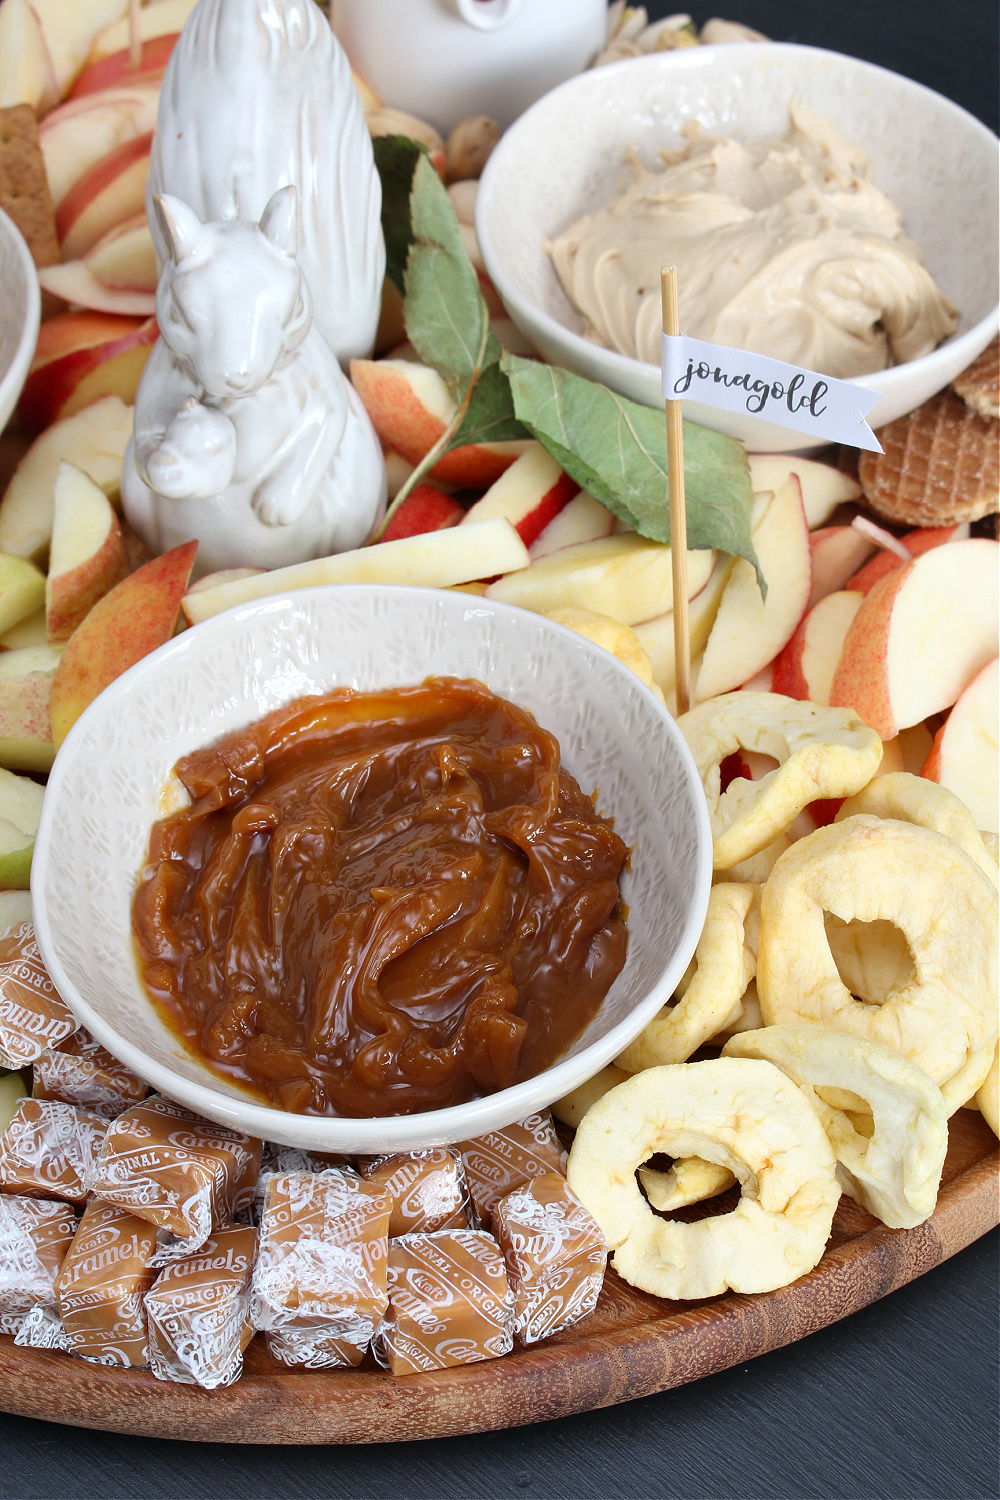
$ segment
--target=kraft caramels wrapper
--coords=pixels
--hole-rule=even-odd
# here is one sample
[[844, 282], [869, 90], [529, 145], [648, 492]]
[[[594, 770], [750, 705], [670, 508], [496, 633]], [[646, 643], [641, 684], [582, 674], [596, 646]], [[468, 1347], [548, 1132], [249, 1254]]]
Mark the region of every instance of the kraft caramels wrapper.
[[56, 1296], [67, 1347], [74, 1354], [104, 1364], [142, 1367], [148, 1363], [144, 1298], [156, 1275], [151, 1262], [156, 1248], [156, 1231], [149, 1222], [95, 1197], [87, 1205], [56, 1282]]
[[510, 1126], [461, 1143], [459, 1149], [462, 1155], [470, 1197], [479, 1223], [484, 1228], [490, 1227], [494, 1206], [506, 1194], [536, 1177], [554, 1172], [565, 1175], [566, 1155], [559, 1142], [549, 1112], [531, 1115]]
[[257, 1232], [252, 1226], [232, 1225], [218, 1229], [198, 1251], [165, 1267], [145, 1298], [150, 1369], [156, 1378], [215, 1389], [233, 1383], [242, 1373], [242, 1354], [254, 1331], [249, 1318], [250, 1287], [256, 1252]]
[[44, 1050], [58, 1045], [77, 1030], [78, 1023], [53, 986], [40, 956], [31, 922], [25, 922], [0, 936], [0, 1066], [15, 1070], [32, 1063]]
[[91, 1111], [66, 1103], [25, 1098], [20, 1101], [0, 1141], [0, 1192], [47, 1198], [58, 1198], [82, 1207], [90, 1192], [84, 1180], [102, 1147], [108, 1124], [107, 1120]]
[[390, 1239], [416, 1232], [430, 1232], [453, 1227], [469, 1227], [469, 1203], [462, 1160], [457, 1148], [438, 1147], [368, 1159], [360, 1164], [361, 1175], [384, 1190], [393, 1202], [389, 1230]]
[[514, 1335], [520, 1343], [530, 1344], [556, 1333], [590, 1313], [597, 1303], [605, 1274], [607, 1245], [596, 1221], [559, 1174], [549, 1174], [532, 1180], [500, 1200], [493, 1212], [493, 1229], [503, 1254], [515, 1301]]
[[0, 1333], [15, 1335], [27, 1315], [36, 1304], [56, 1311], [55, 1282], [77, 1227], [77, 1215], [71, 1205], [58, 1201], [0, 1193]]
[[62, 1043], [41, 1053], [33, 1065], [33, 1097], [76, 1104], [112, 1120], [146, 1096], [150, 1086], [119, 1062], [81, 1027]]

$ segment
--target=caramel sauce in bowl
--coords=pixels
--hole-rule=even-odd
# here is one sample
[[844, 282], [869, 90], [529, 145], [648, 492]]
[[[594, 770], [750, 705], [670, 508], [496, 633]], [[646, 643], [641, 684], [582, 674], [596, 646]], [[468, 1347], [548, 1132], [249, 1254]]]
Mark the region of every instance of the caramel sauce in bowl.
[[[76, 1016], [112, 1053], [163, 1093], [209, 1118], [304, 1150], [371, 1153], [455, 1142], [500, 1127], [553, 1102], [609, 1062], [672, 995], [701, 933], [711, 880], [711, 842], [704, 798], [690, 755], [668, 712], [628, 668], [581, 636], [527, 611], [449, 591], [360, 585], [305, 590], [240, 606], [184, 632], [113, 683], [77, 722], [57, 756], [36, 840], [31, 889], [39, 948], [53, 981]], [[238, 1067], [240, 1016], [233, 984], [202, 1030], [222, 1021], [206, 1050], [173, 1006], [171, 983], [187, 1002], [195, 991], [181, 980], [177, 931], [153, 921], [137, 944], [132, 926], [173, 829], [197, 827], [191, 810], [247, 767], [218, 747], [260, 745], [262, 723], [343, 719], [367, 694], [381, 701], [383, 745], [366, 772], [353, 768], [369, 792], [325, 808], [333, 848], [353, 840], [362, 855], [351, 894], [331, 890], [330, 860], [296, 863], [294, 829], [312, 750], [277, 754], [265, 797], [258, 782], [228, 806], [214, 850], [233, 849], [234, 824], [244, 818], [240, 890], [274, 878], [274, 851], [265, 835], [275, 797], [289, 813], [278, 880], [319, 872], [319, 930], [350, 922], [354, 907], [396, 892], [396, 938], [430, 909], [436, 916], [421, 941], [386, 947], [374, 991], [362, 985], [345, 1012], [362, 1025], [333, 1063], [336, 1007], [301, 1006], [290, 1026], [270, 1015], [257, 1031], [287, 1048], [320, 1038], [313, 1061], [264, 1078]], [[431, 810], [419, 827], [431, 855], [426, 875], [389, 870], [396, 883], [374, 887], [363, 840], [394, 838], [395, 790], [409, 776], [427, 793], [409, 806]], [[519, 897], [532, 869], [532, 832], [552, 814], [534, 869], [539, 892], [563, 880], [575, 858], [583, 923], [559, 929], [555, 903], [529, 919]], [[243, 928], [228, 929], [230, 977], [247, 958], [247, 995], [259, 995], [268, 954], [297, 947], [308, 977], [310, 941], [302, 934], [275, 945], [268, 915], [254, 960], [238, 951]], [[502, 795], [463, 736], [478, 714], [509, 777], [512, 796]], [[405, 1018], [396, 1048], [364, 1050], [390, 1014]], [[446, 869], [462, 889], [451, 921], [437, 902]], [[202, 831], [186, 843], [192, 894], [201, 880]], [[519, 921], [539, 928], [524, 960], [509, 940]], [[340, 744], [347, 761], [373, 739], [370, 725]], [[396, 734], [404, 708], [427, 714], [413, 736]], [[454, 1059], [441, 1056], [472, 1015], [480, 1016]], [[553, 984], [536, 960], [558, 955]], [[571, 823], [580, 847], [560, 846]], [[455, 965], [459, 927], [466, 956]]]

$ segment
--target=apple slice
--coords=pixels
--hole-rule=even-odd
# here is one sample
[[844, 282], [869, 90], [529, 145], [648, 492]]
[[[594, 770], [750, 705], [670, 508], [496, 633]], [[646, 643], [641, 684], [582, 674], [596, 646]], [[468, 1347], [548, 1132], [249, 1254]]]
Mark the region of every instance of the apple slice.
[[33, 435], [88, 406], [100, 396], [116, 394], [128, 405], [133, 405], [139, 379], [159, 332], [154, 317], [144, 320], [82, 310], [60, 315], [42, 323], [35, 354], [17, 409], [23, 428]]
[[145, 317], [155, 314], [155, 295], [148, 292], [109, 287], [97, 279], [84, 260], [71, 260], [65, 263], [37, 269], [39, 282], [43, 290], [65, 301], [90, 310], [132, 316], [137, 315]]
[[1000, 544], [979, 538], [936, 547], [892, 571], [871, 588], [848, 630], [831, 692], [831, 705], [852, 707], [884, 740], [955, 703], [972, 680], [996, 656], [1000, 613], [998, 586]]
[[[0, 937], [21, 924], [32, 921], [32, 912], [30, 892], [20, 890], [0, 891]], [[21, 1079], [21, 1073], [10, 1073], [2, 1082], [7, 1089], [12, 1089], [16, 1081]], [[21, 1097], [27, 1091], [21, 1083]]]
[[0, 552], [43, 561], [50, 542], [54, 507], [54, 491], [60, 463], [64, 459], [83, 471], [113, 499], [118, 495], [123, 456], [132, 432], [132, 410], [115, 395], [108, 395], [51, 427], [38, 437], [20, 462], [0, 502]]
[[[866, 595], [879, 580], [902, 565], [902, 559], [890, 550], [881, 548], [869, 560], [846, 580], [843, 587]], [[968, 526], [957, 525], [939, 528], [918, 529], [905, 534], [900, 540], [913, 558], [939, 546], [968, 536]]]
[[616, 517], [585, 491], [581, 491], [550, 521], [529, 549], [533, 562], [564, 548], [611, 535]]
[[[351, 379], [385, 448], [393, 449], [414, 466], [419, 463], [440, 438], [457, 409], [441, 376], [433, 369], [406, 359], [391, 358], [377, 361], [351, 360]], [[483, 490], [492, 485], [527, 447], [527, 440], [467, 445], [449, 452], [435, 465], [429, 477], [464, 488]]]
[[15, 770], [45, 772], [50, 770], [55, 753], [49, 716], [49, 700], [54, 677], [63, 648], [40, 646], [0, 653], [0, 766]]
[[[690, 600], [689, 611], [690, 654], [692, 662], [704, 652], [734, 561], [732, 557], [720, 553], [707, 584]], [[637, 624], [634, 628], [635, 634], [651, 660], [654, 680], [668, 699], [676, 689], [673, 612], [669, 611], [651, 620]]]
[[833, 680], [848, 629], [863, 601], [861, 593], [838, 591], [826, 595], [810, 609], [773, 663], [771, 691], [828, 707]]
[[15, 650], [27, 647], [47, 644], [47, 633], [44, 603], [38, 609], [14, 626], [0, 637], [0, 650]]
[[846, 588], [848, 581], [877, 548], [876, 543], [851, 526], [833, 526], [810, 532], [810, 547], [812, 555], [812, 589], [809, 602], [810, 609], [829, 594]]
[[998, 720], [1000, 716], [1000, 660], [993, 659], [965, 688], [936, 737], [921, 774], [945, 787], [961, 799], [971, 812], [979, 829], [985, 832], [1000, 833], [1000, 809], [998, 795]]
[[424, 534], [453, 526], [460, 523], [467, 514], [459, 503], [430, 484], [419, 484], [406, 498], [390, 522], [381, 539], [382, 543], [394, 541], [408, 536]]
[[4, 634], [36, 611], [45, 594], [45, 577], [33, 563], [21, 557], [0, 553], [0, 634]]
[[240, 603], [295, 589], [327, 584], [356, 583], [384, 583], [443, 588], [529, 566], [528, 551], [512, 526], [503, 518], [468, 527], [456, 526], [306, 562], [186, 595], [183, 604], [185, 617], [193, 624]]
[[[140, 39], [145, 42], [161, 36], [178, 36], [194, 7], [197, 0], [156, 0], [150, 4], [144, 5], [138, 12], [138, 30]], [[94, 63], [130, 47], [130, 21], [126, 18], [107, 26], [95, 39], [90, 54], [90, 63]]]
[[839, 504], [859, 499], [863, 492], [856, 481], [829, 465], [799, 456], [786, 454], [748, 454], [752, 486], [755, 492], [779, 491], [792, 473], [800, 480], [803, 507], [808, 527], [812, 529], [823, 525]]
[[128, 573], [128, 561], [121, 525], [106, 495], [83, 471], [63, 461], [55, 484], [54, 515], [49, 571], [45, 587], [47, 633], [49, 644], [66, 643], [96, 602], [107, 593]]
[[730, 575], [705, 652], [695, 692], [699, 701], [740, 687], [767, 665], [788, 642], [805, 612], [811, 591], [811, 554], [799, 478], [792, 473], [774, 495], [755, 494], [752, 522], [752, 539], [767, 586], [767, 601], [762, 600], [754, 569], [745, 559], [737, 559]]
[[465, 515], [461, 524], [475, 524], [481, 521], [504, 517], [514, 526], [525, 545], [530, 548], [549, 524], [579, 491], [579, 486], [561, 468], [539, 443], [531, 442], [527, 448]]
[[106, 28], [127, 14], [129, 0], [73, 0], [68, 6], [65, 0], [32, 0], [32, 5], [41, 26], [52, 62], [60, 97], [65, 97], [74, 81], [86, 64], [95, 40]]
[[14, 775], [7, 770], [0, 770], [0, 889], [27, 889], [29, 884], [32, 853], [44, 795], [43, 788], [28, 778]]
[[[672, 606], [671, 548], [633, 533], [609, 537], [563, 549], [533, 564], [529, 569], [498, 579], [486, 591], [490, 597], [541, 613], [572, 607], [582, 608], [610, 616], [629, 627], [667, 612]], [[693, 597], [707, 584], [716, 556], [710, 549], [688, 552], [688, 597]]]
[[46, 116], [39, 125], [39, 140], [54, 208], [58, 211], [66, 194], [90, 168], [123, 142], [155, 130], [159, 97], [159, 85], [137, 83], [70, 100]]
[[75, 99], [120, 85], [139, 82], [146, 83], [160, 83], [171, 53], [179, 38], [179, 31], [145, 40], [142, 44], [139, 65], [134, 67], [131, 60], [131, 48], [127, 46], [88, 64], [75, 82], [69, 97]]
[[[197, 541], [188, 542], [160, 555], [127, 576], [94, 605], [67, 645], [53, 677], [50, 706], [52, 738], [57, 749], [74, 723], [100, 692], [139, 660], [168, 640], [175, 629], [197, 549]], [[0, 655], [0, 672], [5, 659]]]
[[49, 111], [58, 103], [59, 95], [52, 62], [39, 20], [28, 0], [4, 0], [0, 7], [0, 109], [27, 103], [39, 116]]
[[142, 213], [145, 201], [145, 189], [149, 166], [152, 131], [120, 143], [93, 165], [66, 192], [56, 212], [56, 228], [64, 261], [72, 261], [82, 256], [113, 227]]

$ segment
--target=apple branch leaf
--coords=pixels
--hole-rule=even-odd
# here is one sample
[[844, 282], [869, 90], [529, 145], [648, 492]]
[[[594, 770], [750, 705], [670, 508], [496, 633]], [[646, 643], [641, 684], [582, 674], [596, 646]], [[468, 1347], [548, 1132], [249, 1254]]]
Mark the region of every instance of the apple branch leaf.
[[386, 250], [386, 274], [401, 294], [405, 293], [405, 271], [413, 235], [410, 200], [415, 170], [421, 154], [426, 154], [425, 148], [408, 137], [397, 135], [375, 137], [372, 143], [376, 167], [381, 181], [382, 195], [381, 220]]
[[498, 361], [485, 366], [473, 389], [462, 422], [449, 441], [446, 451], [469, 444], [529, 439], [532, 433], [516, 418], [509, 382]]

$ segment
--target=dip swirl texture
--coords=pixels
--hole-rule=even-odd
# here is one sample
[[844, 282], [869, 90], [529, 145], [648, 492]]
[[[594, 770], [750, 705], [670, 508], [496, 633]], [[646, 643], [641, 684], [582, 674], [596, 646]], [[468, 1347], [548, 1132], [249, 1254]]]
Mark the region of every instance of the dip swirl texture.
[[587, 339], [648, 363], [659, 363], [661, 324], [659, 272], [669, 262], [678, 267], [681, 327], [688, 336], [773, 357], [841, 379], [861, 375], [926, 355], [957, 327], [957, 311], [934, 283], [915, 244], [904, 236], [901, 213], [871, 180], [873, 164], [864, 149], [848, 142], [832, 124], [801, 105], [792, 105], [790, 128], [783, 139], [745, 142], [709, 137], [695, 121], [685, 127], [686, 148], [663, 154], [664, 170], [651, 172], [632, 158], [633, 182], [599, 212], [583, 217], [546, 245], [566, 293], [583, 318]]

